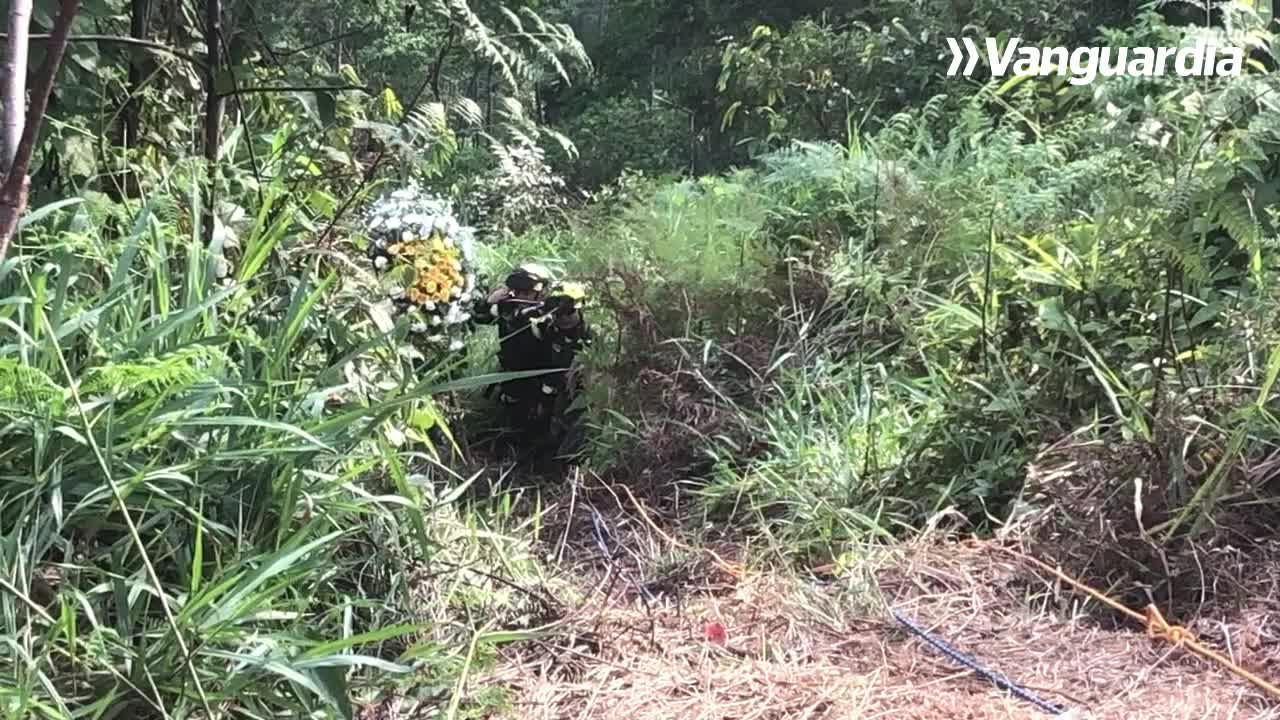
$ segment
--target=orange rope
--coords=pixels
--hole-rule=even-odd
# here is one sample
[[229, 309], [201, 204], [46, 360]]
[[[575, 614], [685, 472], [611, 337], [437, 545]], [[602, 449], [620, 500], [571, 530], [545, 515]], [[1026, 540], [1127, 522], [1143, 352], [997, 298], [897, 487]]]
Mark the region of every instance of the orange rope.
[[1233, 661], [1199, 642], [1191, 631], [1182, 626], [1170, 625], [1155, 605], [1147, 605], [1144, 615], [1073, 579], [1060, 570], [1032, 557], [1002, 546], [993, 546], [1002, 551], [1033, 564], [1095, 599], [1146, 626], [1149, 636], [1165, 639], [1177, 647], [1185, 646], [1201, 656], [1215, 661], [1236, 675], [1247, 680], [1276, 698], [1280, 700], [1280, 687], [1245, 669]]

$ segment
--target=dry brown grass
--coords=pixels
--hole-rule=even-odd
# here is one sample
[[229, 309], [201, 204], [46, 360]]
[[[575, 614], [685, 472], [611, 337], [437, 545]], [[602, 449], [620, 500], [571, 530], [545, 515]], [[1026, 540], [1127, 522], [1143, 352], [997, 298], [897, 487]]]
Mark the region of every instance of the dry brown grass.
[[[810, 718], [924, 718], [977, 719], [1045, 717], [1044, 713], [957, 666], [896, 624], [882, 609], [886, 601], [963, 652], [1084, 717], [1121, 720], [1280, 719], [1280, 710], [1249, 684], [1136, 628], [1110, 628], [1083, 614], [1080, 599], [985, 544], [927, 542], [890, 551], [870, 551], [856, 569], [832, 581], [756, 569], [736, 578], [723, 572], [705, 554], [676, 550], [637, 515], [601, 514], [614, 564], [602, 563], [588, 509], [580, 506], [579, 527], [589, 529], [566, 544], [566, 568], [589, 592], [578, 609], [561, 624], [562, 639], [508, 647], [497, 669], [476, 682], [509, 688], [517, 698], [514, 717], [534, 719], [715, 720], [771, 720]], [[1213, 642], [1214, 626], [1233, 638], [1230, 652], [1264, 675], [1280, 675], [1280, 643], [1262, 615], [1195, 625], [1205, 640]], [[706, 623], [720, 623], [728, 632], [725, 648], [706, 639]], [[732, 558], [731, 548], [721, 547], [718, 554]]]
[[[547, 585], [575, 588], [556, 597], [564, 612], [543, 638], [500, 646], [496, 664], [482, 674], [475, 668], [464, 692], [468, 698], [497, 687], [508, 690], [515, 705], [508, 717], [532, 720], [768, 720], [858, 718], [982, 720], [1047, 717], [1041, 711], [949, 660], [894, 621], [886, 609], [893, 606], [958, 650], [1080, 717], [1101, 720], [1280, 720], [1280, 703], [1223, 669], [1110, 614], [1045, 573], [995, 548], [994, 542], [949, 541], [937, 530], [911, 545], [866, 549], [852, 562], [807, 573], [771, 569], [762, 563], [734, 573], [749, 558], [769, 560], [769, 551], [709, 531], [696, 541], [662, 518], [688, 517], [678, 497], [667, 496], [660, 508], [646, 502], [598, 479], [571, 485], [542, 518], [541, 550], [560, 576]], [[1228, 594], [1251, 599], [1242, 605], [1203, 602], [1196, 617], [1180, 616], [1161, 605], [1171, 623], [1185, 623], [1203, 641], [1264, 677], [1280, 681], [1280, 635], [1273, 620], [1280, 593], [1272, 547], [1270, 555], [1254, 555], [1231, 575], [1249, 584]], [[392, 720], [438, 716], [439, 701], [416, 708], [402, 697], [366, 709], [363, 719]], [[724, 627], [728, 641], [722, 646], [707, 637], [710, 622]], [[1052, 565], [1059, 558], [1038, 556]]]
[[[1054, 580], [983, 543], [925, 545], [903, 563], [881, 572], [882, 586], [898, 607], [927, 627], [934, 627], [968, 652], [1030, 687], [1041, 688], [1041, 697], [1088, 713], [1097, 718], [1280, 718], [1280, 706], [1224, 669], [1159, 640], [1149, 638], [1143, 629], [1131, 626], [1111, 627], [1084, 613], [1097, 611], [1097, 606]], [[1227, 630], [1237, 641], [1231, 654], [1254, 670], [1273, 677], [1280, 666], [1280, 638], [1263, 638], [1257, 616], [1244, 615], [1221, 623], [1205, 617], [1190, 625], [1207, 642], [1214, 642], [1213, 626]], [[1253, 632], [1253, 643], [1239, 643], [1240, 637]]]
[[1280, 543], [1275, 536], [1274, 508], [1263, 488], [1280, 464], [1264, 446], [1249, 448], [1249, 456], [1260, 455], [1256, 462], [1238, 463], [1231, 469], [1235, 500], [1219, 503], [1205, 532], [1195, 537], [1180, 533], [1170, 541], [1157, 529], [1174, 517], [1178, 503], [1169, 501], [1172, 494], [1189, 497], [1213, 468], [1213, 462], [1191, 456], [1214, 453], [1211, 443], [1203, 452], [1186, 453], [1184, 487], [1174, 490], [1166, 452], [1160, 445], [1130, 441], [1088, 441], [1069, 436], [1045, 448], [1028, 468], [1027, 497], [1034, 510], [1003, 532], [1017, 537], [1039, 555], [1052, 555], [1069, 573], [1086, 582], [1110, 589], [1117, 597], [1137, 606], [1154, 600], [1163, 610], [1184, 614], [1234, 614], [1249, 608], [1280, 609], [1272, 599], [1280, 596], [1273, 560]]

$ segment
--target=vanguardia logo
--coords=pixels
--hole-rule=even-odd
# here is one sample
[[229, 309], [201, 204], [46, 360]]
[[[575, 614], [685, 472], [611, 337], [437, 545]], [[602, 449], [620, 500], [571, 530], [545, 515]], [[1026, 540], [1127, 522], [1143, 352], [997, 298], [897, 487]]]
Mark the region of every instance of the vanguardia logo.
[[[1172, 59], [1175, 73], [1182, 77], [1234, 76], [1239, 74], [1243, 63], [1243, 51], [1236, 47], [1220, 47], [1201, 38], [1192, 46], [1180, 48], [1135, 48], [1083, 47], [1074, 49], [1021, 46], [1018, 38], [1011, 39], [1002, 52], [994, 38], [987, 38], [985, 47], [987, 62], [995, 77], [1007, 77], [1011, 66], [1015, 75], [1071, 75], [1069, 82], [1075, 86], [1093, 82], [1099, 76], [1164, 76]], [[946, 38], [952, 53], [952, 61], [947, 76], [956, 76], [963, 63], [963, 77], [971, 75], [982, 55], [973, 39], [965, 36], [959, 43], [955, 38]]]

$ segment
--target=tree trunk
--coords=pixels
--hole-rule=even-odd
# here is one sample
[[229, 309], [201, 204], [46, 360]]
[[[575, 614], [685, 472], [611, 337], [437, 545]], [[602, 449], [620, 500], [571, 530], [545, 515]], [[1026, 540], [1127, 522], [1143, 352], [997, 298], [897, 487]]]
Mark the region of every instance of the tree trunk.
[[647, 100], [647, 105], [649, 110], [653, 112], [657, 85], [656, 70], [658, 59], [658, 48], [656, 44], [651, 47], [651, 56], [649, 64], [649, 74]]
[[[128, 69], [127, 82], [125, 86], [126, 96], [120, 111], [118, 129], [118, 143], [131, 151], [137, 148], [141, 138], [142, 90], [149, 67], [146, 56], [135, 47], [124, 47]], [[140, 185], [138, 175], [126, 154], [125, 166], [109, 177], [106, 191], [109, 196], [116, 200], [140, 197]], [[151, 0], [130, 0], [130, 38], [141, 41], [146, 41]]]
[[164, 8], [164, 21], [167, 45], [175, 45], [178, 37], [180, 8], [179, 4], [179, 0], [168, 0]]
[[488, 69], [486, 88], [486, 101], [485, 124], [486, 131], [492, 126], [493, 102], [493, 66], [490, 62]]
[[[61, 0], [59, 16], [55, 19], [45, 59], [32, 85], [31, 101], [14, 154], [6, 157], [6, 173], [0, 189], [0, 261], [4, 258], [9, 245], [16, 233], [19, 220], [26, 209], [30, 181], [28, 170], [40, 132], [55, 78], [67, 45], [72, 23], [80, 5], [79, 0]], [[12, 87], [19, 77], [25, 78], [25, 67], [20, 68], [9, 66], [2, 95], [6, 99], [5, 114], [5, 130], [9, 128], [8, 119], [21, 111], [21, 105], [14, 105]], [[30, 11], [31, 1], [12, 0], [11, 17], [24, 5]], [[25, 43], [15, 43], [11, 35], [8, 59], [14, 57], [13, 45], [24, 45], [21, 57], [25, 63]]]
[[[136, 148], [141, 134], [140, 125], [142, 102], [138, 95], [145, 75], [143, 54], [131, 49], [127, 89], [130, 95], [123, 113], [123, 144], [130, 149]], [[146, 40], [150, 0], [131, 0], [130, 37], [140, 40]]]
[[[343, 61], [343, 49], [344, 51], [343, 41], [340, 39], [334, 43], [334, 58], [333, 73], [340, 73]], [[343, 15], [339, 12], [335, 17], [335, 31], [333, 36], [340, 38], [344, 30], [345, 25], [343, 21]]]
[[4, 114], [0, 139], [0, 172], [7, 174], [12, 167], [23, 132], [26, 109], [26, 79], [28, 60], [30, 25], [33, 5], [32, 0], [11, 0], [8, 22], [8, 41], [6, 45], [2, 81], [4, 90], [3, 94]]
[[216, 220], [216, 192], [218, 168], [218, 153], [220, 145], [224, 98], [219, 94], [216, 82], [221, 63], [221, 0], [206, 0], [205, 38], [208, 54], [205, 82], [206, 104], [204, 131], [204, 155], [207, 165], [208, 189], [203, 220], [203, 238], [207, 247], [213, 242]]
[[447, 55], [452, 48], [455, 38], [455, 28], [451, 26], [445, 40], [441, 45], [434, 62], [431, 67], [430, 72], [430, 83], [433, 91], [434, 97], [437, 102], [443, 102], [443, 97], [440, 82], [443, 64]]

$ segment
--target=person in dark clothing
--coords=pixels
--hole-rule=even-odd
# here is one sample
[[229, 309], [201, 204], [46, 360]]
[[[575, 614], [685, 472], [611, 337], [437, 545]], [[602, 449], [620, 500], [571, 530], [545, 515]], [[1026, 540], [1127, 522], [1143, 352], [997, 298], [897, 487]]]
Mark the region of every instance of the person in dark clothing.
[[583, 312], [585, 293], [577, 283], [554, 283], [547, 268], [530, 262], [520, 266], [508, 275], [504, 284], [476, 305], [472, 315], [477, 323], [497, 325], [500, 345], [498, 359], [502, 372], [552, 370], [556, 372], [505, 381], [499, 388], [499, 400], [507, 424], [516, 427], [527, 439], [539, 445], [555, 439], [552, 427], [575, 397], [579, 387], [571, 367], [578, 352], [590, 344], [593, 335]]

